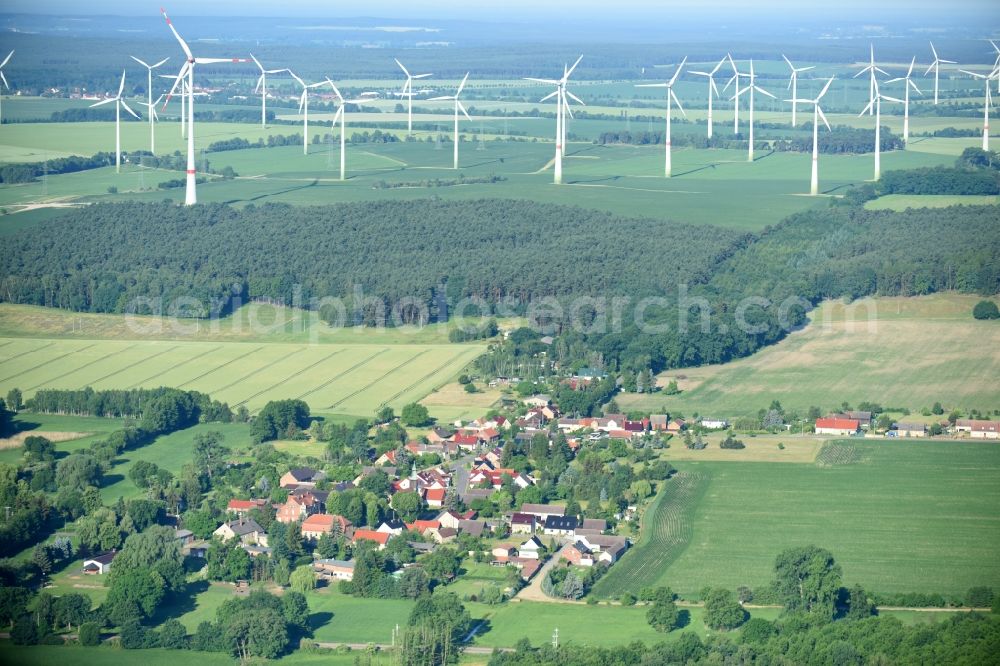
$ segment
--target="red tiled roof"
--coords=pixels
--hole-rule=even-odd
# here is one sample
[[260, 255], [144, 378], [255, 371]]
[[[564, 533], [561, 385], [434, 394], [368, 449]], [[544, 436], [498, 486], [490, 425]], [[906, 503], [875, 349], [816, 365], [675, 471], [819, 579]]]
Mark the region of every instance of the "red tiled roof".
[[426, 490], [426, 495], [425, 497], [427, 501], [444, 501], [446, 489], [442, 488], [433, 488]]
[[245, 500], [231, 499], [226, 507], [230, 510], [249, 510], [257, 506], [255, 502], [251, 500]]
[[859, 421], [852, 419], [830, 418], [821, 418], [816, 420], [815, 427], [817, 428], [823, 428], [856, 431], [859, 427]]
[[407, 523], [406, 525], [408, 530], [416, 531], [421, 533], [425, 530], [431, 528], [439, 528], [441, 523], [437, 520], [416, 520], [412, 523]]
[[360, 529], [355, 531], [354, 536], [354, 541], [356, 542], [360, 540], [368, 540], [376, 542], [384, 546], [393, 534], [366, 529]]

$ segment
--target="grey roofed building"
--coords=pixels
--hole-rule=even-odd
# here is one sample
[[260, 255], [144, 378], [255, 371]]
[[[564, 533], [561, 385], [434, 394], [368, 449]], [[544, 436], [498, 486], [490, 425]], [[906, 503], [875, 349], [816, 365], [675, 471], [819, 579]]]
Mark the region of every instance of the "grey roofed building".
[[544, 527], [545, 533], [554, 532], [566, 532], [564, 533], [574, 532], [578, 525], [578, 519], [574, 516], [550, 516], [545, 520]]

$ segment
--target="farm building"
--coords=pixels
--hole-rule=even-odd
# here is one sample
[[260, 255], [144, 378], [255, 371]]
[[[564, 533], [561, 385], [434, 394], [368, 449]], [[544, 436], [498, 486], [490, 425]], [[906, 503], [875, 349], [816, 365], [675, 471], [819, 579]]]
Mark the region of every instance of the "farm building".
[[856, 434], [861, 426], [856, 419], [847, 419], [831, 417], [817, 419], [815, 423], [815, 430], [816, 434], [848, 436]]
[[572, 564], [576, 566], [590, 567], [594, 565], [594, 555], [590, 548], [578, 540], [577, 542], [566, 546], [562, 551], [561, 555]]
[[84, 560], [82, 570], [84, 574], [93, 575], [105, 574], [111, 569], [112, 562], [116, 555], [116, 551], [112, 550], [93, 557], [88, 559]]
[[318, 559], [313, 564], [313, 569], [317, 579], [328, 580], [339, 580], [352, 581], [354, 573], [354, 562], [334, 559]]
[[898, 437], [925, 437], [927, 433], [926, 425], [922, 423], [904, 422], [900, 422], [896, 424], [896, 432]]
[[727, 420], [723, 419], [706, 418], [702, 418], [700, 424], [701, 422], [702, 427], [709, 429], [721, 429], [728, 428], [729, 424]]
[[955, 428], [957, 432], [969, 432], [971, 437], [979, 439], [1000, 439], [1000, 421], [977, 420], [971, 419], [960, 419], [956, 421]]
[[281, 477], [279, 482], [281, 488], [287, 488], [314, 487], [317, 482], [325, 477], [325, 473], [307, 467], [291, 469]]

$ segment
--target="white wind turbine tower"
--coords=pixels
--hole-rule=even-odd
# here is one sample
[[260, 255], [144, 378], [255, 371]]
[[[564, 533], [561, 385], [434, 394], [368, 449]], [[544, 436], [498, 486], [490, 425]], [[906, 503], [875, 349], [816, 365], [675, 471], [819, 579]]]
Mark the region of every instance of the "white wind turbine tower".
[[987, 75], [980, 74], [965, 70], [960, 71], [973, 77], [984, 80], [985, 86], [984, 111], [984, 120], [983, 133], [982, 150], [989, 151], [989, 112], [992, 105], [991, 87], [990, 82], [994, 75], [1000, 75], [1000, 70], [995, 69]]
[[311, 84], [307, 84], [291, 70], [287, 70], [292, 77], [299, 83], [303, 90], [300, 99], [298, 111], [303, 114], [303, 153], [305, 156], [308, 152], [308, 91], [313, 88], [318, 88], [327, 82], [323, 81]]
[[150, 152], [155, 154], [154, 116], [156, 114], [152, 110], [153, 101], [152, 100], [152, 70], [161, 66], [170, 58], [165, 58], [155, 64], [150, 65], [134, 56], [129, 56], [135, 61], [147, 68], [147, 103], [143, 104], [150, 111], [149, 116], [150, 134], [151, 132]]
[[179, 43], [186, 57], [185, 63], [177, 74], [174, 84], [167, 96], [164, 106], [168, 103], [175, 89], [180, 83], [182, 99], [184, 94], [184, 78], [187, 77], [187, 87], [190, 93], [187, 117], [188, 126], [187, 137], [187, 159], [185, 205], [192, 205], [197, 203], [194, 137], [194, 85], [193, 74], [196, 64], [233, 63], [247, 62], [247, 59], [231, 58], [196, 58], [185, 41], [179, 35], [165, 11], [161, 7], [161, 12], [169, 28]]
[[739, 125], [739, 101], [740, 91], [739, 82], [740, 74], [731, 55], [727, 53], [726, 57], [729, 61], [734, 73], [727, 83], [723, 90], [727, 90], [730, 85], [735, 83], [735, 92], [736, 90], [734, 108], [734, 134], [739, 134], [738, 123]]
[[[2, 70], [8, 64], [14, 53], [13, 49], [6, 57], [0, 65], [0, 80], [9, 91], [10, 89], [8, 82]], [[0, 90], [0, 123], [2, 123], [2, 90]]]
[[880, 136], [880, 112], [882, 99], [883, 100], [899, 103], [903, 103], [903, 100], [883, 95], [880, 92], [876, 85], [875, 94], [875, 98], [865, 108], [859, 115], [859, 117], [869, 113], [869, 116], [872, 106], [875, 110], [875, 134], [874, 175], [873, 180], [877, 182], [880, 178], [880, 155], [881, 151]]
[[395, 61], [407, 77], [401, 92], [397, 94], [408, 99], [407, 105], [408, 123], [408, 135], [412, 135], [412, 100], [414, 93], [412, 87], [412, 83], [414, 80], [426, 78], [432, 75], [431, 73], [412, 75], [399, 60], [394, 58]]
[[940, 59], [932, 42], [929, 43], [934, 56], [934, 60], [925, 72], [925, 76], [933, 70], [934, 72], [934, 105], [938, 105], [939, 79], [940, 64], [956, 64], [955, 61]]
[[794, 128], [797, 122], [797, 106], [796, 101], [798, 97], [797, 92], [797, 88], [798, 74], [807, 71], [814, 69], [815, 67], [811, 66], [796, 68], [788, 58], [782, 54], [783, 58], [788, 65], [791, 71], [788, 87], [791, 89], [792, 97], [792, 124]]
[[562, 79], [543, 79], [526, 77], [527, 80], [556, 86], [556, 90], [542, 98], [541, 103], [555, 96], [557, 101], [555, 150], [554, 167], [554, 184], [562, 184], [562, 162], [566, 133], [566, 125], [565, 114], [568, 107], [568, 98], [571, 98], [581, 104], [584, 104], [579, 98], [566, 90], [566, 85], [569, 77], [582, 59], [582, 54], [575, 62], [573, 66], [568, 68], [564, 67], [564, 73]]
[[290, 71], [285, 69], [278, 69], [266, 70], [254, 55], [250, 52], [250, 57], [257, 66], [261, 73], [256, 86], [254, 92], [260, 91], [262, 95], [261, 124], [262, 129], [266, 126], [266, 99], [267, 95], [266, 84], [266, 78], [267, 74], [276, 74], [285, 71]]
[[363, 100], [345, 100], [336, 85], [327, 77], [325, 82], [329, 84], [337, 98], [339, 104], [337, 112], [331, 125], [336, 126], [338, 119], [340, 120], [340, 180], [344, 181], [346, 177], [346, 161], [345, 156], [346, 138], [346, 104], [350, 103], [355, 104]]
[[873, 108], [873, 103], [878, 92], [878, 87], [876, 79], [876, 72], [888, 76], [888, 73], [875, 65], [873, 44], [870, 44], [870, 60], [869, 64], [861, 69], [854, 77], [855, 78], [867, 72], [870, 73], [869, 81], [870, 87], [870, 104], [866, 107], [866, 111], [871, 115]]
[[139, 120], [139, 117], [127, 104], [122, 98], [125, 82], [125, 72], [123, 69], [120, 85], [117, 93], [115, 97], [103, 100], [91, 105], [91, 108], [114, 102], [116, 110], [115, 118], [116, 132], [116, 146], [115, 155], [116, 173], [120, 173], [120, 159], [121, 155], [120, 132], [120, 111], [123, 106], [132, 116]]
[[459, 150], [459, 112], [465, 115], [466, 118], [471, 121], [466, 109], [459, 99], [459, 97], [466, 83], [469, 73], [467, 73], [461, 82], [453, 96], [442, 96], [429, 99], [428, 101], [454, 101], [454, 149], [453, 168], [458, 170]]
[[[748, 162], [753, 162], [754, 150], [754, 126], [753, 122], [754, 106], [754, 91], [759, 92], [768, 96], [774, 99], [774, 95], [756, 85], [755, 80], [755, 76], [752, 59], [750, 60], [749, 85], [741, 91], [744, 92], [749, 92], [750, 96], [749, 101], [749, 137]], [[737, 88], [737, 95], [740, 91]]]
[[665, 151], [665, 177], [671, 177], [672, 168], [671, 157], [671, 128], [672, 102], [676, 103], [679, 109], [686, 118], [686, 114], [673, 90], [673, 86], [678, 78], [687, 59], [686, 55], [669, 81], [665, 83], [647, 84], [637, 84], [637, 87], [655, 87], [666, 88], [667, 107], [666, 118]]
[[150, 152], [155, 155], [155, 127], [154, 122], [159, 122], [158, 113], [157, 115], [156, 108], [165, 95], [161, 94], [156, 101], [146, 102], [139, 102], [140, 105], [146, 107], [146, 108], [151, 120]]
[[[818, 183], [818, 123], [821, 119], [827, 127], [829, 132], [831, 130], [830, 126], [819, 104], [820, 101], [828, 90], [834, 79], [830, 78], [824, 86], [818, 96], [814, 99], [805, 99], [795, 100], [797, 103], [806, 104], [811, 104], [814, 106], [813, 127], [813, 142], [810, 195], [815, 196], [819, 194]], [[786, 100], [790, 102], [794, 100]]]
[[909, 124], [909, 117], [908, 113], [910, 96], [910, 88], [922, 95], [922, 93], [911, 79], [911, 77], [915, 64], [915, 55], [912, 60], [906, 75], [903, 77], [897, 77], [886, 82], [891, 83], [900, 81], [904, 81], [904, 113], [903, 140], [904, 144], [908, 144]]
[[707, 138], [711, 139], [713, 132], [713, 92], [716, 97], [720, 97], [719, 91], [714, 81], [714, 76], [726, 61], [724, 57], [710, 72], [698, 71], [688, 71], [692, 74], [707, 77], [709, 84], [708, 89]]

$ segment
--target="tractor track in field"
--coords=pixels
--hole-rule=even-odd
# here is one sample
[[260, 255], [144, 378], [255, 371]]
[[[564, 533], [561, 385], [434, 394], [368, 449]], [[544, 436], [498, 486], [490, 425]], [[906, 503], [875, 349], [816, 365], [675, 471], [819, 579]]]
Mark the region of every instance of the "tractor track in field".
[[221, 346], [215, 346], [195, 356], [190, 357], [179, 363], [164, 371], [157, 372], [150, 376], [138, 381], [126, 388], [129, 389], [135, 388], [165, 373], [179, 368], [208, 354], [221, 348]]
[[25, 390], [34, 390], [48, 383], [57, 381], [62, 379], [103, 361], [122, 352], [126, 351], [136, 346], [136, 344], [131, 344], [122, 349], [118, 349], [108, 353], [98, 358], [70, 371], [39, 383], [31, 387]]
[[[7, 377], [0, 379], [0, 382], [5, 382], [12, 379], [34, 371], [49, 364], [60, 360], [66, 357], [79, 352], [84, 351], [97, 345], [97, 342], [84, 347], [76, 349], [43, 362], [37, 365]], [[31, 351], [39, 351], [37, 349]]]
[[[16, 356], [0, 361], [0, 365], [22, 358], [25, 356], [52, 346], [57, 343], [53, 342], [35, 348], [22, 353]], [[4, 345], [13, 343], [15, 341], [12, 340]]]
[[219, 393], [236, 385], [244, 381], [253, 376], [265, 371], [295, 355], [305, 351], [305, 347], [300, 347], [270, 362], [265, 365], [255, 369], [223, 386], [212, 389], [212, 393]]
[[461, 359], [462, 354], [460, 352], [458, 355], [451, 357], [442, 364], [423, 377], [415, 381], [402, 389], [381, 403], [380, 408], [414, 388], [431, 377], [442, 371], [457, 360]]
[[237, 403], [236, 406], [244, 405], [253, 399], [287, 382], [300, 374], [308, 371], [327, 361], [334, 356], [346, 350], [338, 349], [300, 370], [294, 372], [277, 382], [266, 388], [261, 390]]
[[339, 400], [325, 409], [332, 409], [364, 391], [397, 371], [413, 362], [422, 355], [426, 354], [429, 350], [425, 349], [404, 361], [400, 364], [390, 369], [364, 386], [343, 397]]
[[260, 346], [242, 355], [238, 356], [187, 381], [177, 386], [177, 388], [182, 388], [187, 385], [198, 380], [231, 364], [263, 349], [264, 349], [264, 346]]
[[296, 397], [296, 399], [301, 399], [325, 388], [337, 381], [351, 372], [364, 365], [371, 360], [385, 352], [390, 350], [386, 347], [365, 358], [346, 369], [319, 385]]
[[89, 383], [92, 385], [97, 383], [133, 368], [141, 364], [177, 349], [180, 347], [178, 346], [174, 346], [150, 356], [145, 357], [113, 372], [96, 379]]

